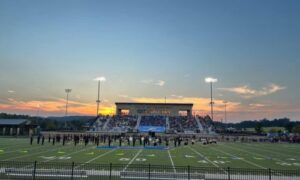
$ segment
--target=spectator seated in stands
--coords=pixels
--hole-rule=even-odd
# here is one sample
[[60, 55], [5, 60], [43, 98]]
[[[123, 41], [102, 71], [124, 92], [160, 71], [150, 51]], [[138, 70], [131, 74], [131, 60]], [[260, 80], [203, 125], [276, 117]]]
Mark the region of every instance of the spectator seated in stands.
[[140, 126], [152, 126], [165, 127], [166, 125], [166, 117], [162, 116], [143, 116], [140, 123]]
[[137, 123], [137, 117], [135, 116], [113, 116], [111, 120], [109, 122], [106, 128], [110, 131], [127, 131], [129, 129], [134, 129]]
[[198, 130], [199, 128], [197, 123], [195, 119], [196, 118], [184, 116], [180, 116], [178, 117], [171, 117], [169, 118], [170, 128], [176, 131], [177, 132], [181, 132], [190, 131], [194, 132]]

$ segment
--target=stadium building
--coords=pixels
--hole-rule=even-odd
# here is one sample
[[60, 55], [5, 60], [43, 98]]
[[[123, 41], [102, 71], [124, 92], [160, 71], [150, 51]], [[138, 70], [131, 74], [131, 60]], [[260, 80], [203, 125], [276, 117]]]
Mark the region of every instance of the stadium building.
[[204, 117], [196, 116], [192, 116], [193, 104], [173, 103], [126, 103], [116, 102], [116, 115], [111, 117], [107, 116], [101, 116], [97, 117], [94, 121], [89, 124], [89, 132], [111, 132], [120, 133], [133, 132], [146, 133], [153, 132], [157, 133], [192, 134], [200, 133], [205, 134], [213, 134], [213, 124], [209, 116]]
[[33, 124], [32, 123], [30, 120], [24, 119], [0, 119], [0, 131], [1, 135], [6, 136], [20, 136], [36, 134], [37, 132], [37, 125]]
[[192, 113], [193, 104], [189, 104], [169, 103], [121, 103], [117, 102], [116, 105], [116, 113], [117, 115], [121, 115], [125, 114], [135, 116], [179, 116], [183, 114], [187, 114], [186, 115], [191, 117]]

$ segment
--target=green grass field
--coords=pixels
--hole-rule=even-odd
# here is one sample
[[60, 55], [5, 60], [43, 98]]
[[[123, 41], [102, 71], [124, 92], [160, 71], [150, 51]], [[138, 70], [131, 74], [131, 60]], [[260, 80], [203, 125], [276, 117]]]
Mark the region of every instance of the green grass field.
[[78, 163], [95, 164], [108, 164], [110, 163], [123, 165], [128, 168], [136, 164], [144, 164], [174, 166], [186, 166], [224, 168], [226, 167], [237, 168], [262, 169], [272, 168], [273, 169], [292, 169], [296, 170], [300, 169], [300, 145], [294, 144], [280, 144], [258, 143], [220, 143], [212, 145], [206, 145], [199, 144], [174, 148], [167, 150], [146, 150], [104, 149], [98, 149], [93, 145], [84, 146], [79, 144], [76, 148], [73, 144], [67, 144], [65, 147], [60, 144], [53, 145], [46, 141], [44, 146], [35, 144], [29, 145], [29, 139], [21, 138], [0, 138], [0, 161], [31, 162], [35, 161], [39, 162], [68, 163], [74, 162]]

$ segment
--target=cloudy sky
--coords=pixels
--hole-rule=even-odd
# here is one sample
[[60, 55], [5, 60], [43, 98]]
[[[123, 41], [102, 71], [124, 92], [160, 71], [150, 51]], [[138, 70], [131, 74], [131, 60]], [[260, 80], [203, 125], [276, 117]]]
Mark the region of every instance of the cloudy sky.
[[204, 115], [209, 112], [209, 86], [204, 80], [208, 75], [217, 78], [218, 82], [214, 84], [214, 95], [216, 110], [216, 120], [221, 120], [224, 116], [224, 101], [228, 101], [228, 119], [235, 121], [254, 119], [288, 117], [294, 120], [300, 120], [300, 2], [296, 0], [253, 0], [249, 1], [231, 0], [191, 0], [187, 1], [167, 0], [147, 0], [109, 1], [91, 0], [85, 1], [69, 0], [34, 1], [0, 0], [0, 112], [48, 116], [53, 115], [64, 115], [66, 88], [71, 88], [69, 113], [76, 115], [96, 115], [97, 83], [93, 79], [99, 76], [105, 76], [107, 81], [102, 84], [101, 95], [101, 113], [114, 113], [114, 102], [164, 102], [165, 95], [168, 102], [194, 102], [194, 113]]

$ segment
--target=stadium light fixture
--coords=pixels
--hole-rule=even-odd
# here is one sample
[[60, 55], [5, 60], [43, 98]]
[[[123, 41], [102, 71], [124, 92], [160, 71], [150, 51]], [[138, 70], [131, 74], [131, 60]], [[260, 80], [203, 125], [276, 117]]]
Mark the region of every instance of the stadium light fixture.
[[206, 77], [208, 78], [205, 78], [205, 82], [208, 83], [214, 83], [218, 82], [218, 79], [210, 77]]
[[98, 97], [96, 101], [97, 105], [97, 113], [96, 111], [97, 115], [96, 113], [97, 117], [99, 114], [99, 108], [101, 100], [100, 99], [100, 92], [101, 82], [105, 82], [106, 80], [106, 78], [102, 76], [100, 77], [98, 77], [93, 80], [98, 81]]
[[205, 77], [205, 82], [210, 84], [211, 96], [211, 103], [210, 101], [211, 109], [211, 117], [212, 121], [214, 120], [214, 116], [213, 107], [214, 104], [213, 99], [213, 83], [219, 82], [218, 81], [218, 79], [211, 77], [207, 77], [206, 79]]
[[93, 80], [98, 81], [102, 82], [106, 81], [106, 78], [104, 77], [98, 77]]

